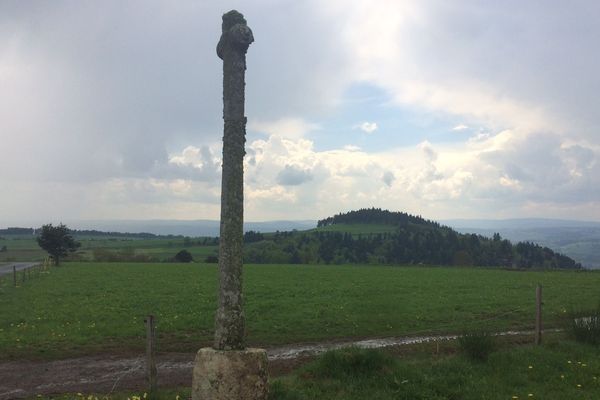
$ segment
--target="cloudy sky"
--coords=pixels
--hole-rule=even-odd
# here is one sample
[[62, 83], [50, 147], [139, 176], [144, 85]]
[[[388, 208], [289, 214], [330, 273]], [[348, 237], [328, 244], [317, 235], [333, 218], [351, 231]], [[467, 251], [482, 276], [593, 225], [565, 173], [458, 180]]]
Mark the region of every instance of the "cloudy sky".
[[405, 211], [434, 219], [538, 217], [600, 220], [600, 2], [590, 1], [550, 1], [395, 0], [93, 1], [44, 1], [2, 0], [0, 8], [0, 225], [79, 219], [219, 219], [222, 118], [221, 63], [215, 52], [223, 12], [236, 8], [245, 15], [256, 39], [248, 51], [246, 111], [248, 117], [245, 192], [246, 220], [317, 219], [342, 211], [372, 206]]

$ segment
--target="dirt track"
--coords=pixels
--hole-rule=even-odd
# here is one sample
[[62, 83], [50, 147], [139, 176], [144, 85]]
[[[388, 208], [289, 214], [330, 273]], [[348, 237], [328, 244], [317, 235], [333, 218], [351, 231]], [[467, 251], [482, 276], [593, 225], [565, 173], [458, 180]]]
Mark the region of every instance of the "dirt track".
[[[47, 362], [6, 362], [0, 364], [0, 399], [15, 399], [35, 396], [39, 394], [68, 393], [95, 393], [108, 394], [114, 391], [130, 390], [139, 392], [144, 390], [146, 384], [143, 357], [127, 357], [115, 356], [97, 356]], [[194, 354], [178, 353], [167, 353], [158, 356], [157, 364], [159, 381], [159, 386], [168, 387], [186, 386], [191, 387], [191, 383]], [[309, 357], [301, 357], [296, 359], [276, 360], [270, 361], [270, 375], [277, 376], [290, 371]]]

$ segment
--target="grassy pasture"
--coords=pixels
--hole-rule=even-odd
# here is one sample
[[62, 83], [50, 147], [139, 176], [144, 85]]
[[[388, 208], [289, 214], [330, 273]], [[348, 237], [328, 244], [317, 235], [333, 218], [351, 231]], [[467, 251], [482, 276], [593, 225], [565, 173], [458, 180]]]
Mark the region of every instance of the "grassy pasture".
[[3, 263], [11, 261], [42, 261], [48, 254], [38, 246], [35, 238], [28, 236], [5, 236], [0, 238], [0, 248], [6, 246], [7, 250], [0, 253], [0, 263]]
[[[591, 272], [514, 272], [490, 269], [469, 269], [432, 267], [304, 266], [248, 265], [244, 276], [248, 338], [249, 344], [264, 345], [354, 337], [369, 337], [454, 332], [483, 327], [494, 330], [525, 329], [533, 327], [535, 288], [538, 282], [544, 285], [544, 318], [547, 325], [556, 325], [567, 310], [596, 304], [599, 298], [600, 273]], [[110, 351], [143, 350], [143, 317], [153, 312], [158, 319], [159, 350], [193, 351], [212, 339], [216, 291], [216, 266], [206, 264], [67, 263], [14, 289], [10, 277], [0, 278], [0, 358], [51, 358]]]

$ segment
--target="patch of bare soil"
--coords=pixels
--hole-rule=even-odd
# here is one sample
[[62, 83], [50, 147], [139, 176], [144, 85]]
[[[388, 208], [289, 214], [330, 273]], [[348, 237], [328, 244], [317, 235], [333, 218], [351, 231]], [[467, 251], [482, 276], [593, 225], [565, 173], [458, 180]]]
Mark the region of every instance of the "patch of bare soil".
[[[113, 392], [126, 390], [143, 391], [146, 386], [145, 358], [141, 357], [124, 358], [118, 355], [74, 358], [56, 361], [41, 362], [35, 361], [13, 361], [0, 363], [0, 400], [7, 400], [35, 396], [39, 394], [76, 393], [96, 393], [109, 394]], [[162, 387], [191, 386], [193, 364], [195, 353], [166, 353], [157, 355], [158, 385]], [[278, 359], [270, 360], [269, 364], [270, 376], [279, 376], [290, 372], [312, 358], [307, 356], [301, 356], [296, 358]]]

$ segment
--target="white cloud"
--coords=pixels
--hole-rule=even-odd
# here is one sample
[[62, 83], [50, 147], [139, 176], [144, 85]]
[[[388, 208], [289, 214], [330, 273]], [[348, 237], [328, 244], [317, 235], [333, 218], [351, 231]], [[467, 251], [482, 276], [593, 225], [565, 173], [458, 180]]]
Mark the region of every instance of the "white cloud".
[[349, 151], [352, 152], [356, 151], [360, 151], [362, 149], [358, 146], [354, 145], [345, 145], [344, 147], [343, 145], [343, 150]]
[[451, 129], [454, 131], [463, 131], [470, 128], [468, 126], [463, 124], [460, 124]]
[[369, 122], [365, 121], [355, 126], [355, 129], [359, 129], [362, 131], [367, 134], [371, 134], [376, 131], [378, 127], [376, 122]]
[[318, 124], [311, 123], [301, 118], [283, 118], [271, 121], [250, 120], [248, 124], [248, 130], [256, 131], [270, 136], [273, 135], [288, 139], [296, 139], [304, 137], [307, 134], [321, 128]]

